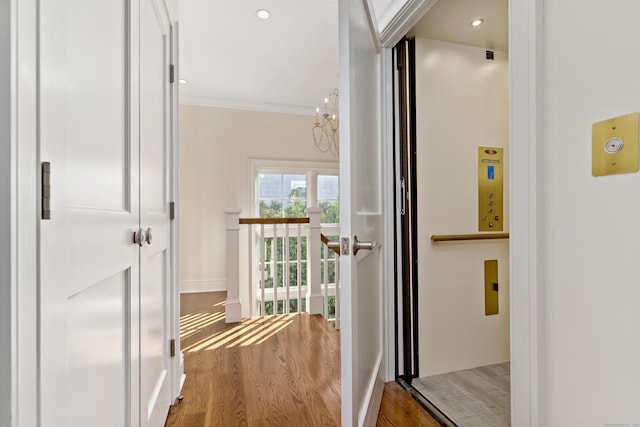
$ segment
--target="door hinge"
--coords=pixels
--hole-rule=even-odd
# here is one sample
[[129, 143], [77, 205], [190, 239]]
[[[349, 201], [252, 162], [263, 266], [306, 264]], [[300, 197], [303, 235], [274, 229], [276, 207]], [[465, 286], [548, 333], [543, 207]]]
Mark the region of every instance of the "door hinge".
[[169, 212], [170, 220], [174, 220], [175, 218], [175, 202], [170, 202], [169, 205]]
[[176, 345], [175, 339], [171, 339], [169, 345], [169, 349], [170, 357], [175, 357], [175, 343]]
[[174, 83], [175, 81], [175, 66], [174, 64], [170, 64], [169, 69], [169, 77], [170, 83]]
[[41, 167], [41, 219], [46, 220], [50, 220], [51, 218], [50, 202], [51, 198], [50, 175], [51, 167], [49, 162], [42, 162]]

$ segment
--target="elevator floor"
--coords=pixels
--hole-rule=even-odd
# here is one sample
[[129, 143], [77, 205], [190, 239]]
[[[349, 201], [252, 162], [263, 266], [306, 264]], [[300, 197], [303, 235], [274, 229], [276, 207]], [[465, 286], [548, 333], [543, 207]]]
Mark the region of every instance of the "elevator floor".
[[459, 427], [510, 427], [510, 362], [420, 378], [413, 381], [414, 388], [418, 391], [453, 422]]

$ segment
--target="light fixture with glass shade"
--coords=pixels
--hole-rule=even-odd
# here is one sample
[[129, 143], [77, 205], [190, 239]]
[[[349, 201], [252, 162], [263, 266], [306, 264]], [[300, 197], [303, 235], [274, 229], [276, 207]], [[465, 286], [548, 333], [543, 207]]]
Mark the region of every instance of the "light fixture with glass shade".
[[324, 100], [324, 106], [322, 112], [320, 107], [316, 108], [315, 120], [313, 128], [313, 136], [316, 147], [322, 152], [329, 152], [339, 158], [338, 112], [339, 98], [338, 89], [334, 89], [332, 93], [327, 96]]

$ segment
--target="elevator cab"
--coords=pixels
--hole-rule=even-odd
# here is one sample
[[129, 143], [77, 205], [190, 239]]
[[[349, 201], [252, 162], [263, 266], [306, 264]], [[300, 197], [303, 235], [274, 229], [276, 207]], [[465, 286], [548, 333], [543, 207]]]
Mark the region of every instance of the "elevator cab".
[[398, 266], [396, 293], [397, 302], [398, 377], [444, 425], [483, 427], [510, 426], [509, 185], [509, 138], [507, 4], [502, 0], [463, 1], [459, 0], [440, 0], [394, 50], [396, 65], [396, 167]]

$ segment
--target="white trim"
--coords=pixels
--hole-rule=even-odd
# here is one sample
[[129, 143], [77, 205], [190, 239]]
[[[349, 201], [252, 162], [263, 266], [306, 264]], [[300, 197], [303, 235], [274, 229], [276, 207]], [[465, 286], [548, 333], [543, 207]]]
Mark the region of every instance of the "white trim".
[[384, 28], [381, 32], [381, 40], [384, 47], [393, 47], [407, 34], [428, 11], [432, 7], [436, 4], [438, 0], [408, 0], [400, 9]]
[[[12, 55], [2, 63], [10, 64], [12, 75], [11, 96], [4, 99], [11, 99], [11, 121], [9, 127], [12, 135], [7, 147], [10, 153], [7, 158], [12, 158], [11, 178], [12, 182], [10, 202], [12, 216], [11, 257], [11, 267], [12, 277], [10, 282], [12, 323], [11, 352], [14, 358], [12, 367], [11, 394], [7, 400], [11, 406], [12, 414], [9, 426], [14, 427], [36, 426], [39, 422], [38, 345], [38, 325], [37, 284], [39, 279], [38, 248], [39, 231], [38, 172], [37, 109], [37, 2], [33, 0], [13, 0], [8, 3], [11, 10], [10, 25], [1, 29], [9, 31], [12, 42]], [[0, 424], [5, 425], [1, 414]], [[4, 226], [4, 221], [0, 220], [0, 227]]]
[[312, 106], [305, 106], [281, 104], [264, 103], [260, 102], [245, 100], [238, 100], [203, 97], [182, 95], [179, 99], [180, 105], [188, 105], [219, 108], [243, 110], [276, 113], [291, 114], [309, 116], [314, 116], [316, 107]]
[[199, 280], [181, 281], [180, 284], [179, 290], [181, 294], [193, 293], [208, 292], [227, 291], [226, 279], [220, 279], [216, 280]]
[[511, 401], [512, 425], [529, 426], [550, 425], [539, 397], [544, 390], [545, 353], [544, 312], [540, 302], [544, 300], [544, 285], [545, 269], [543, 253], [546, 227], [544, 220], [545, 201], [543, 195], [544, 161], [543, 142], [545, 125], [541, 109], [544, 104], [543, 96], [543, 57], [544, 51], [543, 2], [535, 0], [512, 0], [509, 4], [509, 35], [510, 57], [509, 61], [510, 133], [510, 226], [511, 340]]
[[370, 30], [372, 37], [373, 41], [377, 51], [380, 52], [381, 48], [381, 40], [378, 22], [375, 11], [373, 0], [364, 0], [364, 4], [368, 19]]
[[[382, 295], [383, 323], [382, 322], [384, 358], [382, 375], [385, 381], [391, 381], [395, 379], [396, 356], [395, 347], [396, 343], [395, 320], [395, 278], [394, 257], [396, 246], [390, 243], [394, 242], [395, 214], [395, 208], [394, 190], [395, 185], [394, 166], [394, 144], [389, 143], [384, 145], [386, 151], [383, 154], [383, 198], [385, 202], [383, 206], [384, 230], [384, 241], [389, 243], [383, 246], [382, 250], [383, 268], [383, 291]], [[391, 72], [393, 65], [393, 59], [392, 50], [384, 48], [381, 52], [382, 70], [381, 74], [382, 82], [382, 130], [383, 140], [394, 141], [394, 124], [393, 72]]]
[[17, 148], [14, 113], [16, 109], [14, 80], [16, 76], [15, 69], [15, 37], [17, 19], [15, 13], [16, 1], [0, 3], [0, 76], [0, 200], [4, 200], [0, 207], [0, 284], [0, 346], [0, 425], [16, 425], [16, 421], [12, 420], [12, 415], [16, 410], [16, 399], [18, 388], [18, 383], [15, 372], [17, 357], [17, 281], [15, 276], [16, 262], [13, 256], [17, 247], [17, 239], [15, 233], [16, 192], [14, 186], [16, 175], [16, 166], [17, 160], [14, 153]]
[[387, 6], [383, 10], [376, 14], [379, 26], [380, 32], [382, 32], [392, 21], [398, 14], [406, 4], [408, 2], [405, 0], [391, 0]]
[[[181, 351], [180, 328], [180, 287], [179, 279], [180, 221], [180, 201], [179, 180], [180, 176], [179, 143], [179, 126], [178, 83], [174, 82], [170, 88], [170, 121], [171, 153], [170, 199], [174, 204], [174, 219], [170, 223], [171, 236], [170, 245], [171, 262], [170, 299], [170, 328], [169, 332], [172, 339], [175, 339], [175, 352], [181, 357], [174, 357], [171, 362], [172, 366], [171, 383], [171, 399], [172, 403], [179, 396], [186, 377], [184, 371], [184, 362]], [[176, 75], [179, 75], [180, 66], [179, 62], [179, 23], [174, 20], [170, 30], [170, 62], [174, 65]], [[165, 7], [169, 7], [165, 0]]]

